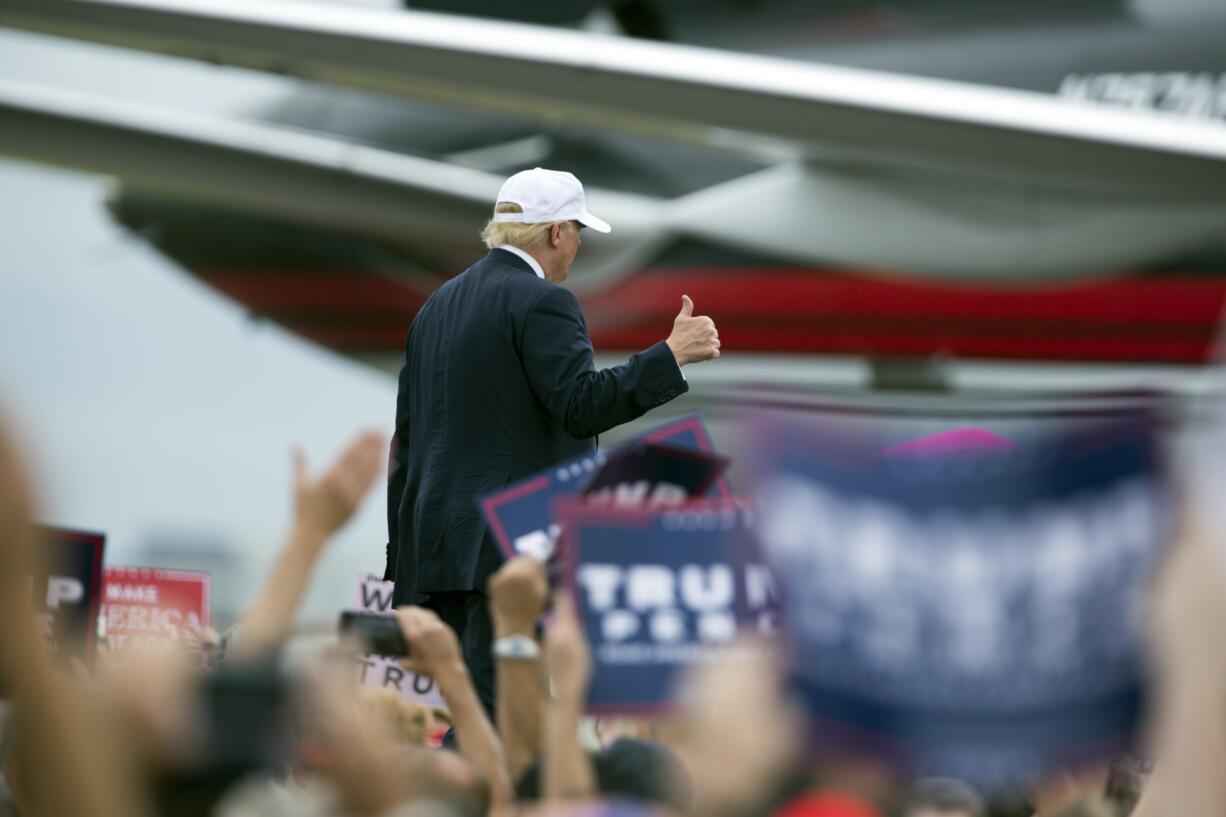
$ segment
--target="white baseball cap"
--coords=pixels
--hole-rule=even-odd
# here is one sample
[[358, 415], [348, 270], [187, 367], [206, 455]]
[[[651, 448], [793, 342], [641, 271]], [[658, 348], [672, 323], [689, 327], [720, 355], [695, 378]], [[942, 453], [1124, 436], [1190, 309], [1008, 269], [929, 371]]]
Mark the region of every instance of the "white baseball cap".
[[569, 172], [549, 170], [538, 167], [512, 175], [505, 181], [498, 195], [497, 203], [510, 202], [518, 204], [522, 209], [521, 213], [494, 213], [494, 222], [515, 222], [533, 224], [573, 220], [602, 233], [611, 233], [611, 225], [587, 211], [583, 187], [577, 178]]

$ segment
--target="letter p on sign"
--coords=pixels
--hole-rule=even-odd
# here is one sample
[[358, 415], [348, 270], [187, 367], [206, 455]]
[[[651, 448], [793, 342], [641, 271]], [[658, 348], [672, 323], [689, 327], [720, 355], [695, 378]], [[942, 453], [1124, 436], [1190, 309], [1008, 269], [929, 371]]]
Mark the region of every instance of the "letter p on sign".
[[84, 595], [83, 585], [78, 580], [68, 577], [50, 576], [48, 580], [46, 604], [47, 609], [58, 609], [61, 603], [75, 603], [81, 601]]

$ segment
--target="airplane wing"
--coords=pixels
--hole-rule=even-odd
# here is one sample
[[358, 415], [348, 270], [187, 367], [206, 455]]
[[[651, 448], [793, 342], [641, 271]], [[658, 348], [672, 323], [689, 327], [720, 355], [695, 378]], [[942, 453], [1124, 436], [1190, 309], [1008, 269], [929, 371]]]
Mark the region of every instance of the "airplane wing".
[[[840, 174], [801, 163], [788, 162], [669, 201], [601, 189], [588, 191], [592, 209], [615, 224], [614, 234], [588, 243], [572, 281], [578, 291], [597, 291], [647, 262], [667, 243], [681, 235], [803, 264], [833, 261], [956, 278], [1057, 278], [1078, 272], [1099, 272], [1165, 256], [1222, 233], [1222, 207], [1203, 202], [1164, 202], [1145, 206], [1122, 197], [1049, 196], [1040, 207], [1024, 189], [982, 181], [973, 185], [951, 185], [947, 177], [868, 173]], [[476, 234], [503, 179], [491, 173], [267, 124], [172, 111], [68, 90], [0, 79], [0, 152], [32, 161], [120, 177], [129, 189], [200, 204], [347, 231], [408, 248], [435, 270], [464, 268], [477, 248]]]
[[645, 134], [829, 166], [899, 166], [1030, 185], [1050, 190], [1221, 202], [1226, 193], [1226, 128], [1212, 123], [1174, 122], [1158, 116], [1084, 106], [1044, 95], [571, 31], [429, 13], [355, 8], [275, 0], [7, 0], [0, 4], [0, 24], [117, 45], [565, 124]]
[[[0, 79], [0, 151], [19, 158], [85, 171], [117, 176], [136, 190], [169, 195], [181, 200], [345, 230], [414, 248], [415, 254], [433, 258], [437, 268], [464, 268], [477, 248], [476, 235], [503, 180], [490, 173], [263, 124], [170, 111], [28, 83]], [[621, 241], [593, 246], [587, 261], [594, 277], [616, 273], [644, 260], [661, 237], [654, 199], [620, 193], [593, 190], [593, 208], [617, 222]]]

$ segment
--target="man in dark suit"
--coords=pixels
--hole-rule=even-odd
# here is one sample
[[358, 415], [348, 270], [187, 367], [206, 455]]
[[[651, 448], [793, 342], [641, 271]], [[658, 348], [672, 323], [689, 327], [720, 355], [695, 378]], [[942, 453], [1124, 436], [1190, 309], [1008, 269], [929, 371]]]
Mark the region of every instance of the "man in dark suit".
[[575, 295], [561, 286], [579, 249], [582, 226], [609, 233], [609, 225], [587, 212], [582, 186], [572, 174], [537, 168], [514, 175], [504, 185], [483, 238], [491, 251], [473, 266], [438, 289], [420, 310], [409, 331], [399, 382], [396, 423], [389, 474], [387, 578], [395, 581], [394, 604], [419, 604], [432, 609], [456, 631], [480, 698], [492, 710], [494, 692], [491, 625], [485, 592], [487, 580], [503, 560], [477, 505], [479, 498], [560, 461], [595, 452], [595, 435], [636, 418], [688, 390], [680, 366], [719, 356], [719, 339], [711, 318], [694, 316], [688, 295], [668, 337], [617, 367], [596, 371], [585, 321]]

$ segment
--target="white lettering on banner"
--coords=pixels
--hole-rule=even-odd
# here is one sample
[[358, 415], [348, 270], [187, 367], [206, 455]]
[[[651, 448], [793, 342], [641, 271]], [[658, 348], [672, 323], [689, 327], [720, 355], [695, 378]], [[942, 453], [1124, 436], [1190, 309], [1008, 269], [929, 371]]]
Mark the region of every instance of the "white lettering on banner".
[[686, 565], [681, 570], [681, 591], [686, 603], [690, 608], [702, 611], [717, 610], [730, 607], [734, 600], [734, 579], [732, 569], [725, 565], [716, 565], [704, 570], [700, 565]]
[[111, 602], [119, 601], [149, 604], [157, 604], [159, 600], [159, 588], [155, 585], [142, 585], [126, 584], [108, 581], [105, 590], [106, 601]]
[[583, 588], [587, 592], [589, 605], [599, 611], [609, 610], [616, 605], [617, 592], [622, 582], [622, 570], [615, 565], [588, 564], [582, 566], [578, 572], [578, 579]]
[[58, 609], [62, 603], [74, 604], [84, 599], [84, 588], [80, 581], [71, 577], [51, 576], [48, 579], [46, 599], [46, 608], [52, 610]]
[[652, 615], [650, 621], [650, 630], [653, 640], [658, 643], [675, 643], [683, 640], [686, 634], [685, 619], [678, 610], [659, 610]]
[[662, 516], [662, 526], [667, 532], [690, 531], [728, 531], [740, 526], [750, 530], [754, 523], [754, 514], [747, 506], [723, 508], [719, 510], [697, 509], [682, 509], [666, 511]]
[[666, 608], [672, 606], [675, 602], [674, 578], [673, 571], [668, 567], [652, 565], [632, 566], [627, 573], [626, 589], [627, 605], [633, 609], [641, 611], [656, 608]]
[[128, 620], [128, 624], [132, 629], [141, 630], [150, 629], [149, 618], [149, 609], [142, 607], [134, 607], [129, 610]]
[[775, 576], [767, 565], [747, 565], [745, 573], [745, 580], [747, 603], [750, 608], [756, 609], [765, 607], [771, 600], [778, 597], [778, 589]]
[[[624, 587], [627, 606], [637, 610], [668, 608], [676, 605], [678, 597], [676, 590], [680, 585], [680, 598], [684, 608], [697, 612], [730, 607], [735, 600], [735, 581], [733, 569], [727, 565], [682, 565], [675, 574], [672, 568], [661, 565], [636, 565], [624, 568], [612, 564], [588, 563], [579, 568], [577, 576], [579, 582], [588, 595], [588, 605], [599, 611], [612, 609], [617, 603], [618, 590]], [[766, 565], [747, 565], [744, 571], [749, 606], [764, 607], [775, 593], [775, 581]]]
[[602, 631], [605, 641], [623, 641], [633, 636], [639, 630], [639, 619], [637, 615], [629, 611], [621, 610], [613, 610], [602, 616]]
[[725, 642], [730, 641], [736, 636], [736, 624], [735, 619], [730, 613], [724, 612], [703, 614], [698, 620], [698, 630], [699, 640], [705, 642]]
[[513, 543], [513, 550], [517, 553], [531, 556], [541, 561], [546, 561], [553, 552], [560, 534], [560, 527], [557, 523], [549, 525], [547, 529], [539, 529], [517, 537]]
[[[733, 609], [736, 599], [736, 571], [728, 565], [683, 565], [676, 569], [661, 565], [633, 565], [624, 568], [614, 564], [588, 563], [577, 569], [577, 580], [588, 608], [598, 614], [602, 640], [608, 643], [624, 642], [645, 632], [655, 643], [676, 644], [691, 638], [710, 643], [727, 643], [737, 635], [737, 622]], [[753, 630], [763, 633], [773, 633], [777, 626], [776, 614], [766, 608], [775, 598], [775, 581], [766, 565], [754, 564], [745, 566], [743, 573], [747, 609], [757, 612], [753, 620]]]
[[689, 496], [682, 486], [665, 482], [655, 483], [654, 488], [649, 480], [645, 479], [602, 488], [588, 495], [587, 500], [594, 504], [610, 504], [614, 507], [635, 508], [645, 505], [655, 508], [672, 507], [683, 504]]
[[[789, 475], [763, 488], [761, 539], [791, 580], [807, 588], [793, 599], [793, 625], [807, 642], [857, 652], [881, 674], [909, 666], [919, 654], [974, 679], [1025, 655], [1033, 667], [1075, 666], [1084, 610], [1120, 623], [1118, 640], [1095, 642], [1104, 645], [1095, 659], [1107, 663], [1118, 654], [1127, 657], [1137, 617], [1132, 609], [1102, 609], [1101, 597], [1118, 606], [1126, 604], [1126, 594], [1099, 591], [1126, 584], [1166, 527], [1163, 496], [1153, 478], [1133, 478], [1094, 492], [1014, 510], [999, 508], [956, 514], [950, 511], [907, 512], [878, 500], [841, 495], [816, 482]], [[1010, 634], [1025, 632], [1024, 644]]]
[[650, 484], [646, 479], [633, 483], [624, 483], [597, 491], [589, 495], [589, 501], [594, 503], [608, 501], [611, 495], [613, 505], [621, 507], [635, 507], [643, 503], [646, 499]]
[[608, 665], [621, 664], [694, 664], [716, 660], [723, 662], [734, 661], [751, 661], [760, 662], [765, 656], [765, 645], [739, 647], [722, 643], [638, 643], [607, 643], [597, 647], [597, 656], [601, 663]]
[[432, 678], [405, 670], [395, 659], [381, 656], [367, 655], [356, 659], [358, 680], [362, 686], [394, 689], [408, 700], [418, 702], [430, 708], [446, 711], [447, 707]]
[[168, 625], [176, 627], [201, 628], [201, 621], [195, 611], [188, 611], [186, 615], [179, 609], [119, 604], [109, 601], [104, 608], [107, 633], [125, 630], [150, 630], [159, 631]]
[[563, 483], [590, 473], [607, 461], [607, 457], [603, 451], [598, 451], [593, 457], [585, 458], [579, 462], [573, 463], [568, 466], [560, 467], [555, 473], [555, 477], [558, 481]]
[[553, 473], [559, 482], [568, 482], [595, 471], [597, 466], [604, 465], [607, 459], [603, 451], [596, 451], [596, 455], [583, 459], [578, 462], [573, 462], [568, 466], [561, 467]]
[[391, 611], [393, 592], [393, 583], [373, 580], [362, 582], [360, 586], [361, 597], [360, 601], [361, 609], [366, 612], [381, 612], [386, 613]]
[[688, 498], [688, 493], [680, 486], [668, 483], [659, 483], [652, 493], [651, 506], [656, 508], [677, 506], [685, 503]]

